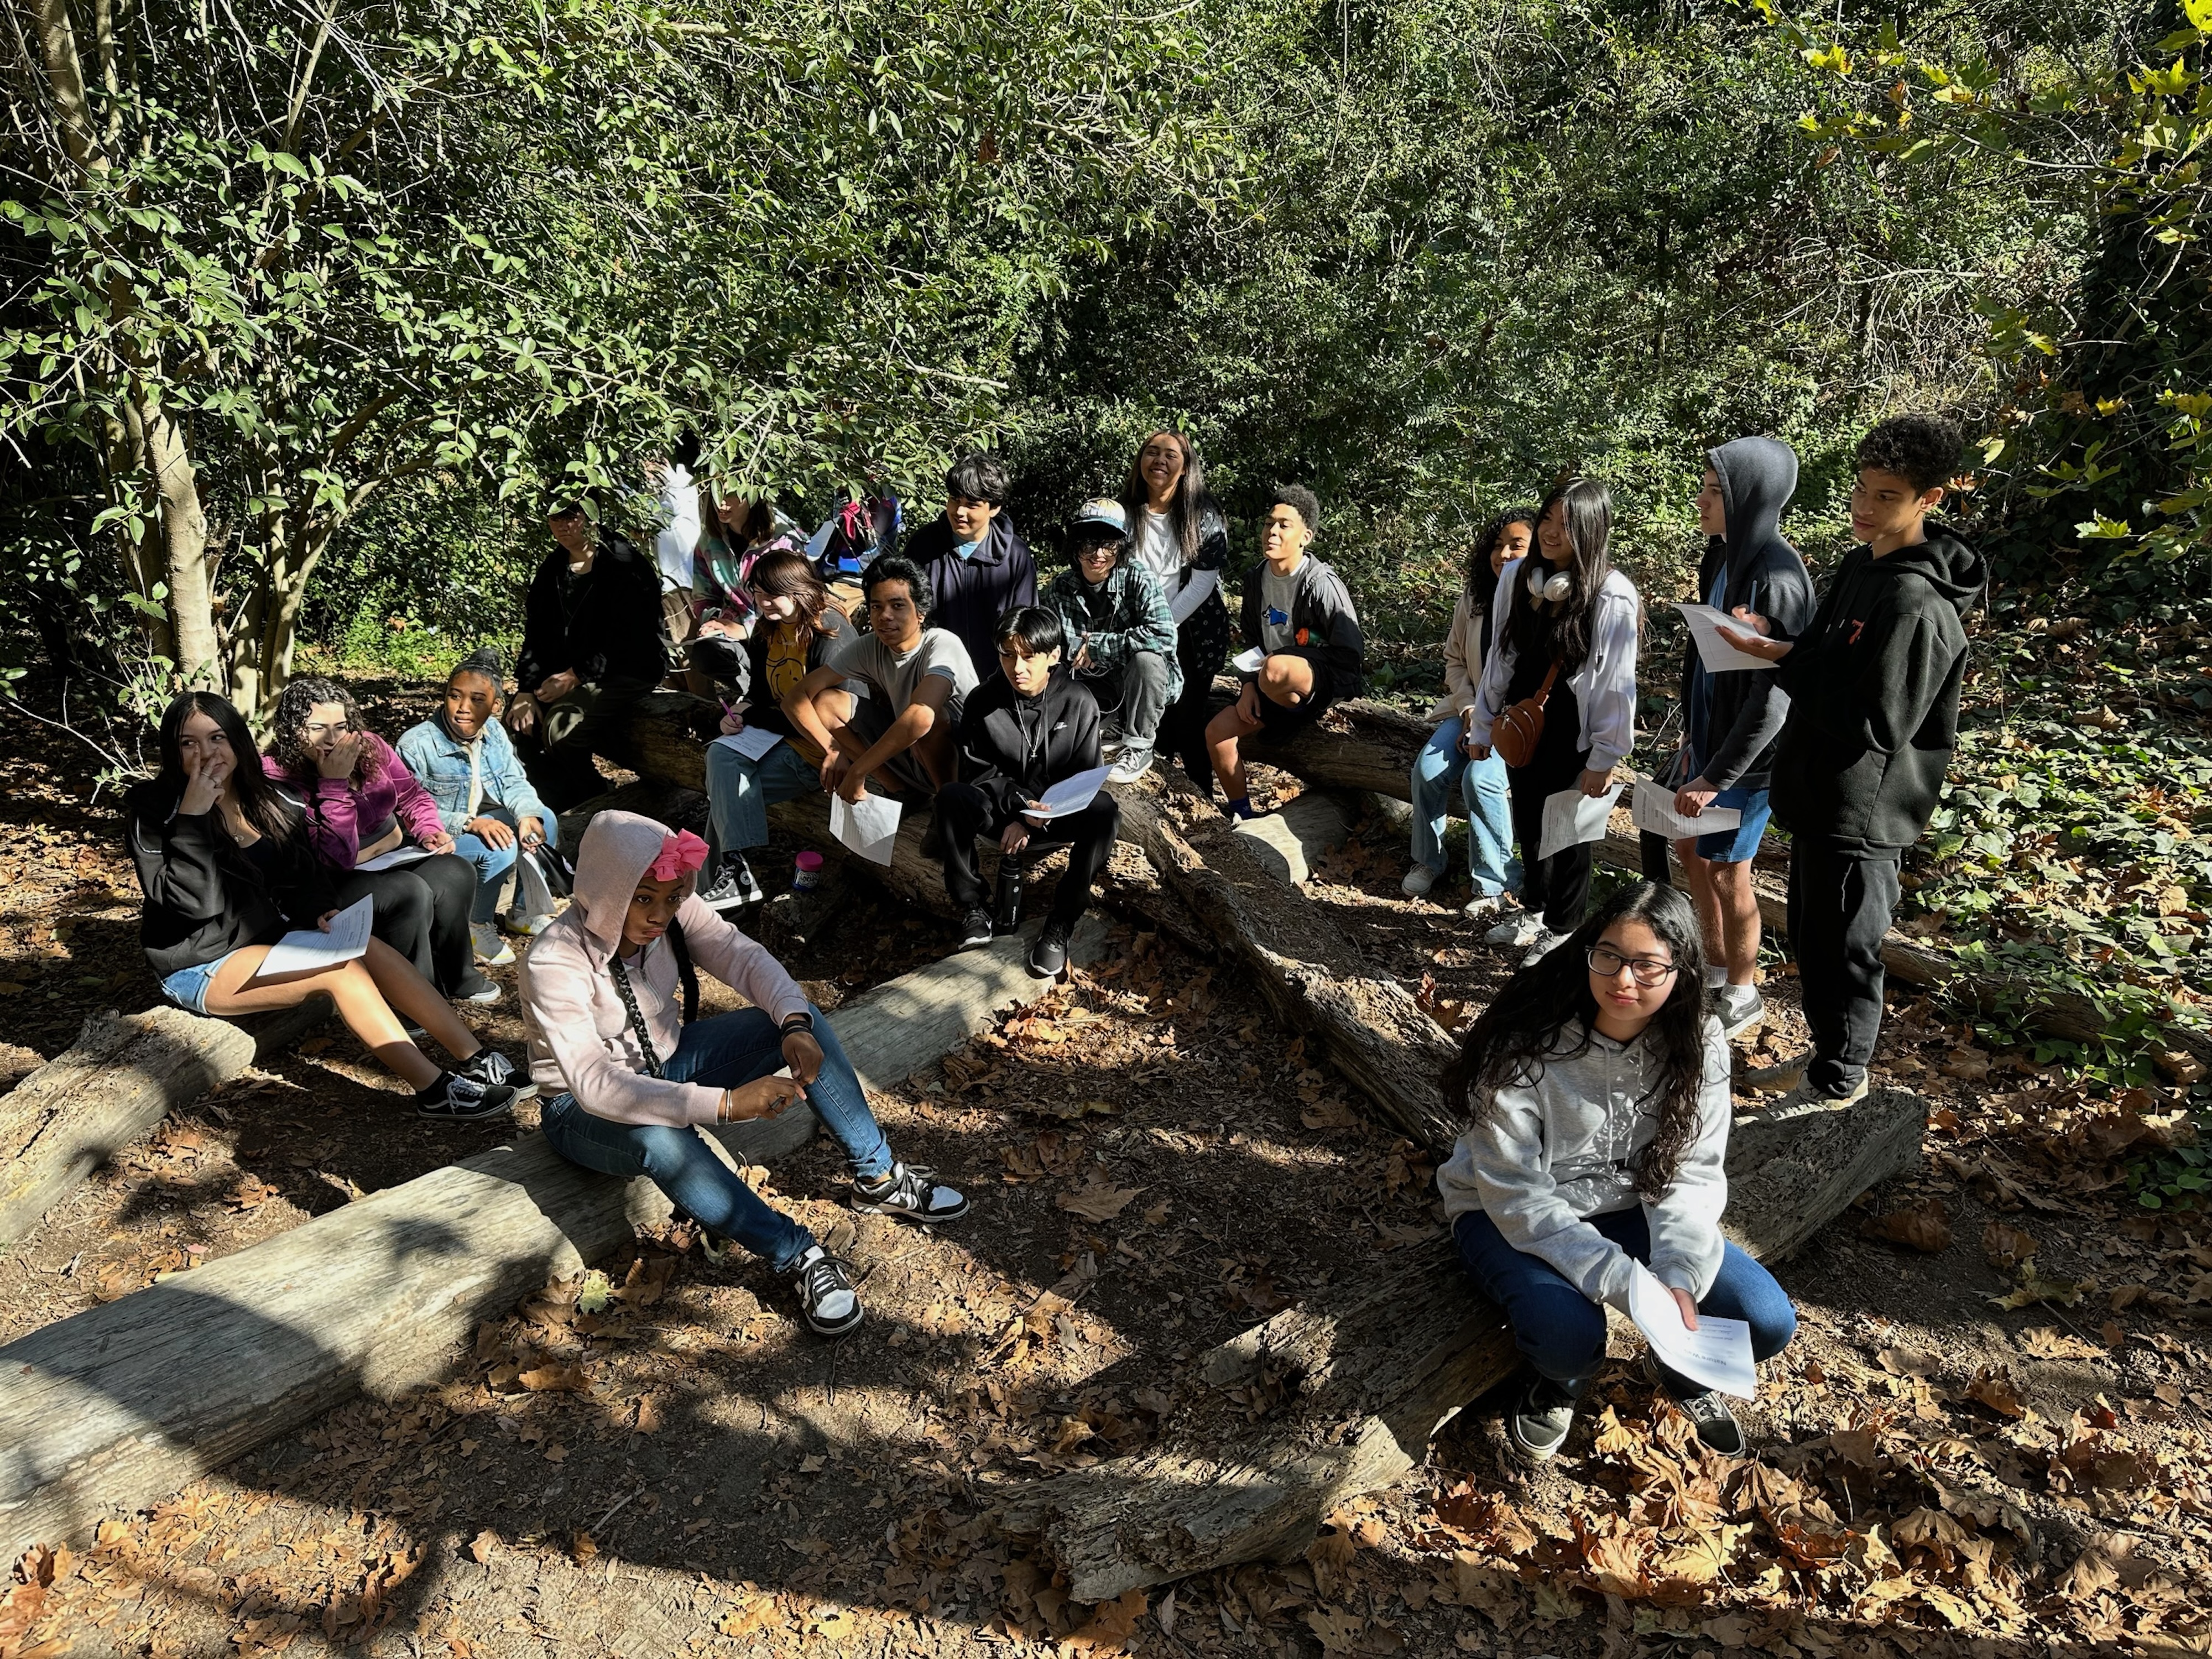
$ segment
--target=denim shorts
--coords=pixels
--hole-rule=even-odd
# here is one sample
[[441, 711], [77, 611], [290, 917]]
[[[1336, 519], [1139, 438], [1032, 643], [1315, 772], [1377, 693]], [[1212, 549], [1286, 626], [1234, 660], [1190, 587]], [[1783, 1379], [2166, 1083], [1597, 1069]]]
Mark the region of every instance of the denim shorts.
[[1734, 787], [1720, 792], [1709, 805], [1715, 808], [1735, 808], [1741, 813], [1738, 828], [1705, 834], [1697, 838], [1697, 854], [1709, 861], [1731, 864], [1748, 862], [1756, 855], [1771, 815], [1769, 790]]
[[176, 970], [161, 981], [161, 989], [173, 1002], [195, 1013], [206, 1014], [205, 999], [209, 987], [217, 972], [236, 951], [207, 963]]

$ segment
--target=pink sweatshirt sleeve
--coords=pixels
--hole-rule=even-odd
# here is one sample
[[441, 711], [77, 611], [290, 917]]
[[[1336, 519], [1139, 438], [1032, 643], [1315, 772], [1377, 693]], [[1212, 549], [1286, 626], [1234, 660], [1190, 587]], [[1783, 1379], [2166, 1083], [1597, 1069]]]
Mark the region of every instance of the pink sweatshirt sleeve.
[[[559, 1069], [562, 1082], [582, 1108], [594, 1116], [617, 1122], [679, 1126], [714, 1122], [720, 1104], [720, 1090], [655, 1078], [620, 1062], [599, 1031], [593, 973], [575, 939], [556, 927], [534, 940], [520, 970], [522, 998], [533, 1038], [545, 1046]], [[618, 1011], [610, 980], [602, 998]]]
[[304, 799], [309, 842], [324, 861], [341, 870], [352, 870], [356, 861], [359, 848], [358, 803], [349, 779], [328, 779], [314, 774], [305, 779], [282, 768], [273, 757], [264, 756], [264, 770], [271, 779]]
[[780, 1023], [793, 1013], [808, 1012], [806, 996], [774, 956], [695, 896], [685, 900], [678, 915], [687, 943], [696, 963]]
[[397, 751], [380, 737], [373, 737], [385, 769], [383, 775], [395, 789], [395, 812], [412, 837], [418, 842], [427, 842], [447, 832], [435, 801]]

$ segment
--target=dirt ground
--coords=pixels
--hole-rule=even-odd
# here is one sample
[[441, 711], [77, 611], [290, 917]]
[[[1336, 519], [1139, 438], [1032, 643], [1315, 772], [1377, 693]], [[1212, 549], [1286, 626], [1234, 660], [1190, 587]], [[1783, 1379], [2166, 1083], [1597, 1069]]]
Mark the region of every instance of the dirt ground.
[[[851, 1216], [824, 1142], [755, 1178], [861, 1268], [868, 1323], [837, 1347], [811, 1340], [769, 1273], [673, 1224], [486, 1326], [442, 1385], [347, 1406], [72, 1549], [31, 1551], [0, 1603], [0, 1656], [453, 1655], [1193, 1653], [1776, 1656], [2212, 1651], [2207, 1551], [2212, 1226], [2137, 1212], [2115, 1188], [2120, 1158], [2176, 1128], [2167, 1099], [2077, 1087], [2014, 1052], [1990, 1053], [1923, 1000], [1894, 999], [1877, 1080], [1920, 1088], [1936, 1106], [1923, 1171], [1871, 1196], [1779, 1271], [1802, 1324], [1750, 1411], [1759, 1455], [1732, 1468], [1701, 1455], [1633, 1364], [1626, 1338], [1559, 1461], [1532, 1478], [1505, 1462], [1494, 1399], [1465, 1411], [1398, 1490], [1350, 1506], [1302, 1560], [1209, 1575], [1097, 1608], [1077, 1607], [989, 1519], [994, 1483], [1141, 1449], [1176, 1401], [1204, 1388], [1190, 1362], [1208, 1346], [1396, 1251], [1448, 1249], [1428, 1165], [1309, 1059], [1239, 976], [1123, 924], [1096, 969], [874, 1103], [896, 1147], [975, 1195], [966, 1222], [933, 1232]], [[0, 1339], [20, 1334], [530, 1128], [535, 1115], [460, 1132], [418, 1125], [390, 1082], [337, 1030], [181, 1113], [86, 1184], [0, 1262]], [[19, 755], [0, 819], [0, 1030], [9, 1080], [67, 1047], [88, 1009], [152, 1002], [115, 816], [82, 750], [43, 737]], [[1402, 845], [1376, 819], [1318, 866], [1313, 893], [1370, 942], [1370, 957], [1437, 1003], [1480, 1006], [1512, 965], [1451, 908], [1401, 898]], [[940, 952], [939, 923], [856, 900], [844, 936], [872, 941], [865, 959], [817, 944], [793, 963], [825, 1004]], [[1772, 963], [1757, 1064], [1802, 1039], [1790, 977]], [[415, 694], [380, 685], [365, 699], [390, 732]], [[519, 1050], [507, 969], [508, 1000], [477, 1023]]]

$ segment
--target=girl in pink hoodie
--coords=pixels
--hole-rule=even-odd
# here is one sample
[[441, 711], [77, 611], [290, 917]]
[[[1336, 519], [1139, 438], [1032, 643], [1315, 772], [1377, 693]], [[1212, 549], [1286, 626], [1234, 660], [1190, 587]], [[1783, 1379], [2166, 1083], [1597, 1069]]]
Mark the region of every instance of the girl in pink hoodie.
[[[696, 1132], [700, 1127], [775, 1116], [802, 1094], [850, 1159], [854, 1209], [934, 1223], [964, 1216], [969, 1203], [927, 1169], [895, 1161], [834, 1031], [773, 957], [694, 895], [706, 844], [638, 814], [609, 811], [595, 816], [579, 844], [573, 904], [532, 942], [520, 973], [533, 1076], [551, 1097], [541, 1120], [547, 1139], [570, 1161], [615, 1176], [649, 1176], [675, 1205], [714, 1233], [736, 1240], [793, 1279], [805, 1318], [819, 1335], [843, 1336], [860, 1322], [861, 1311], [846, 1264], [829, 1255], [806, 1229], [773, 1208], [724, 1164]], [[753, 1006], [696, 1022], [696, 963], [731, 986]]]

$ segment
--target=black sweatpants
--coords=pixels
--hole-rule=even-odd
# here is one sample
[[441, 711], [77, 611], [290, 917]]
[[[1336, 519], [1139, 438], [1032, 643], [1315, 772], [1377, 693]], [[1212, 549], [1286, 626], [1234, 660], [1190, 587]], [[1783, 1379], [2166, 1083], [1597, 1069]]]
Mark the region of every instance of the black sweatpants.
[[[1072, 848], [1067, 872], [1058, 884], [1048, 920], [1071, 929], [1090, 905], [1097, 881], [1109, 861], [1118, 831], [1119, 804], [1103, 790], [1082, 811], [1053, 821], [1042, 829], [1031, 826], [1025, 858], [1064, 844]], [[1019, 814], [1001, 811], [973, 784], [960, 782], [946, 786], [935, 797], [935, 819], [944, 855], [947, 892], [957, 909], [988, 908], [978, 869], [977, 837], [988, 834], [994, 841]]]
[[332, 884], [339, 908], [351, 904], [366, 894], [375, 897], [371, 933], [404, 957], [441, 993], [449, 998], [480, 990], [488, 982], [475, 966], [469, 926], [478, 881], [474, 864], [457, 854], [443, 854], [378, 872], [334, 872]]
[[1798, 962], [1804, 1013], [1814, 1042], [1806, 1079], [1817, 1091], [1841, 1094], [1863, 1077], [1875, 1053], [1883, 1008], [1884, 971], [1881, 951], [1899, 893], [1901, 848], [1814, 836], [1793, 835], [1788, 899], [1790, 945]]
[[624, 749], [628, 726], [640, 703], [656, 686], [636, 680], [611, 679], [602, 683], [580, 684], [566, 696], [540, 709], [538, 726], [528, 734], [514, 734], [514, 744], [531, 781], [545, 804], [556, 813], [566, 811], [606, 790], [608, 785], [593, 757], [602, 744]]

